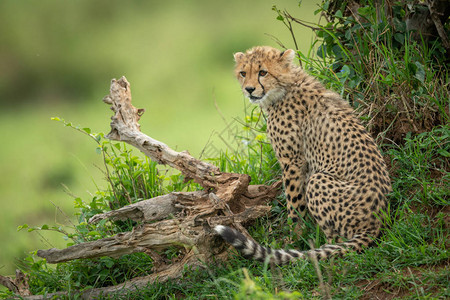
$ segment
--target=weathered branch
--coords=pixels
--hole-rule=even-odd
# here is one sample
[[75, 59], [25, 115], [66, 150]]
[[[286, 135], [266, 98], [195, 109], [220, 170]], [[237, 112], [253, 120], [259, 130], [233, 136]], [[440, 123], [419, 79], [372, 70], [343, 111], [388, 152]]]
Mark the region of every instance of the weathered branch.
[[229, 213], [224, 216], [216, 216], [218, 210], [223, 208], [219, 203], [215, 208], [214, 205], [204, 205], [200, 212], [189, 217], [166, 220], [150, 224], [144, 224], [136, 228], [130, 232], [120, 233], [113, 237], [106, 238], [95, 241], [74, 245], [62, 250], [53, 248], [46, 250], [38, 250], [37, 256], [47, 259], [48, 263], [58, 263], [83, 258], [96, 258], [104, 256], [109, 256], [115, 258], [128, 254], [138, 252], [146, 252], [147, 249], [162, 250], [174, 246], [188, 248], [201, 246], [200, 239], [204, 239], [207, 234], [212, 239], [212, 232], [206, 228], [218, 225], [234, 225], [253, 220], [268, 213], [270, 209], [270, 206], [263, 205], [247, 208], [242, 212], [235, 214]]
[[88, 222], [91, 223], [96, 223], [104, 219], [109, 219], [114, 221], [123, 220], [143, 221], [148, 222], [165, 219], [171, 214], [178, 212], [182, 207], [175, 203], [182, 203], [188, 201], [192, 201], [202, 196], [205, 192], [199, 191], [195, 192], [187, 193], [177, 193], [175, 192], [150, 199], [141, 201], [134, 204], [128, 205], [118, 209], [101, 214], [98, 214], [92, 217]]
[[[165, 144], [150, 137], [140, 132], [140, 125], [137, 123], [144, 111], [143, 109], [136, 109], [131, 104], [131, 94], [130, 85], [124, 76], [118, 80], [113, 79], [111, 84], [110, 93], [102, 100], [106, 103], [111, 105], [111, 109], [116, 113], [112, 118], [110, 133], [106, 137], [110, 139], [122, 141], [134, 146], [155, 161], [159, 163], [168, 165], [181, 171], [187, 178], [191, 178], [196, 182], [200, 184], [207, 189], [216, 189], [218, 184], [224, 184], [231, 181], [236, 182], [241, 181], [242, 185], [236, 187], [237, 191], [241, 189], [249, 182], [249, 176], [244, 174], [221, 173], [217, 167], [208, 163], [198, 160], [193, 157], [187, 152], [177, 152], [170, 148]], [[222, 194], [217, 196], [222, 198]]]
[[[271, 207], [266, 204], [279, 193], [281, 183], [277, 182], [269, 186], [261, 185], [249, 186], [250, 178], [247, 174], [223, 173], [214, 165], [196, 159], [187, 152], [176, 152], [165, 144], [140, 132], [139, 120], [145, 110], [134, 108], [131, 104], [131, 96], [130, 85], [123, 76], [120, 80], [112, 80], [110, 94], [104, 98], [104, 102], [110, 104], [114, 113], [111, 124], [111, 131], [106, 138], [125, 142], [137, 148], [156, 162], [176, 168], [187, 178], [192, 179], [203, 187], [202, 191], [188, 192], [174, 192], [146, 200], [92, 217], [88, 223], [94, 223], [106, 219], [113, 221], [130, 219], [138, 223], [130, 232], [119, 233], [114, 236], [74, 245], [65, 249], [57, 249], [39, 250], [36, 254], [51, 263], [67, 262], [76, 259], [90, 259], [108, 256], [115, 258], [137, 252], [147, 253], [153, 260], [152, 275], [132, 279], [116, 286], [88, 290], [80, 294], [85, 298], [90, 298], [98, 295], [138, 289], [156, 280], [160, 281], [180, 277], [185, 266], [199, 266], [226, 258], [228, 246], [213, 233], [212, 227], [220, 224], [236, 227], [244, 234], [248, 235], [244, 225], [268, 213]], [[178, 261], [172, 262], [161, 254], [170, 247], [176, 247], [180, 249]], [[37, 295], [29, 299], [40, 299]], [[58, 292], [53, 295], [62, 295]]]

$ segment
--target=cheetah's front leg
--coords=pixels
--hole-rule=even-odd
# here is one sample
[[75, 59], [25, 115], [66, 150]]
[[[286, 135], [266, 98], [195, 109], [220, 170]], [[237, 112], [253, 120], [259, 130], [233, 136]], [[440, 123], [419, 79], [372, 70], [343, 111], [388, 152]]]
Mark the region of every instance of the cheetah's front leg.
[[[283, 170], [283, 181], [285, 188], [286, 199], [288, 212], [288, 215], [292, 220], [295, 225], [295, 229], [297, 233], [301, 233], [301, 228], [303, 224], [302, 220], [305, 216], [307, 207], [305, 193], [305, 189], [307, 178], [307, 164], [304, 162], [290, 161], [282, 164]], [[299, 214], [302, 217], [299, 220]]]

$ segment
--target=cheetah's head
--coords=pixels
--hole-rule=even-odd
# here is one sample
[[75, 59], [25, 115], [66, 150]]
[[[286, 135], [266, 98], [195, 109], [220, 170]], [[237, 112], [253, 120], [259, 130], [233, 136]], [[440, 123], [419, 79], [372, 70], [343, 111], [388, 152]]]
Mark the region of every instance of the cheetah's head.
[[255, 47], [249, 50], [245, 53], [239, 52], [233, 55], [236, 62], [235, 73], [242, 87], [244, 95], [249, 98], [252, 103], [258, 104], [262, 107], [266, 107], [275, 102], [283, 98], [286, 92], [286, 82], [285, 77], [294, 66], [293, 59], [295, 55], [295, 51], [290, 49], [282, 52], [272, 47], [265, 46], [263, 47]]

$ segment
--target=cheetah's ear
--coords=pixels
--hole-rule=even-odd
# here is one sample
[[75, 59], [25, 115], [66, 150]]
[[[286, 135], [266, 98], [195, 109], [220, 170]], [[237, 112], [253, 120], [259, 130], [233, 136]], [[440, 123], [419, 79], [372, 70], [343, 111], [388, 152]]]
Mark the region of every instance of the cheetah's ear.
[[292, 62], [294, 58], [296, 53], [295, 51], [291, 49], [284, 50], [286, 51], [281, 52], [280, 57], [280, 61], [283, 61], [281, 62], [286, 63], [286, 66], [292, 63]]
[[234, 59], [236, 63], [240, 63], [238, 62], [244, 57], [244, 53], [240, 52], [238, 52], [234, 54]]

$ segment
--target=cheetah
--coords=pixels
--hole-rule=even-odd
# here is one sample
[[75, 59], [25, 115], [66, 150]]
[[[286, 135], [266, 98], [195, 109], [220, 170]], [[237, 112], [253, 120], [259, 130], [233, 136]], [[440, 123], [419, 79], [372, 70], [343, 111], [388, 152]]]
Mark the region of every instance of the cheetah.
[[289, 250], [276, 250], [264, 247], [235, 230], [218, 224], [214, 229], [227, 242], [235, 247], [246, 257], [279, 265], [304, 259], [313, 255], [320, 259], [342, 254], [350, 250], [359, 251], [373, 243], [373, 238], [379, 235], [382, 224], [382, 211], [387, 209], [386, 195], [391, 191], [390, 181], [385, 163], [373, 139], [358, 120], [349, 104], [336, 93], [328, 90], [317, 80], [294, 63], [295, 51], [290, 49], [282, 52], [275, 48], [265, 46], [251, 48], [245, 53], [239, 52], [233, 55], [236, 63], [235, 72], [244, 94], [252, 103], [260, 105], [267, 118], [267, 135], [274, 149], [281, 168], [289, 218], [299, 226], [307, 211], [326, 235], [327, 243], [319, 248], [307, 251]]

